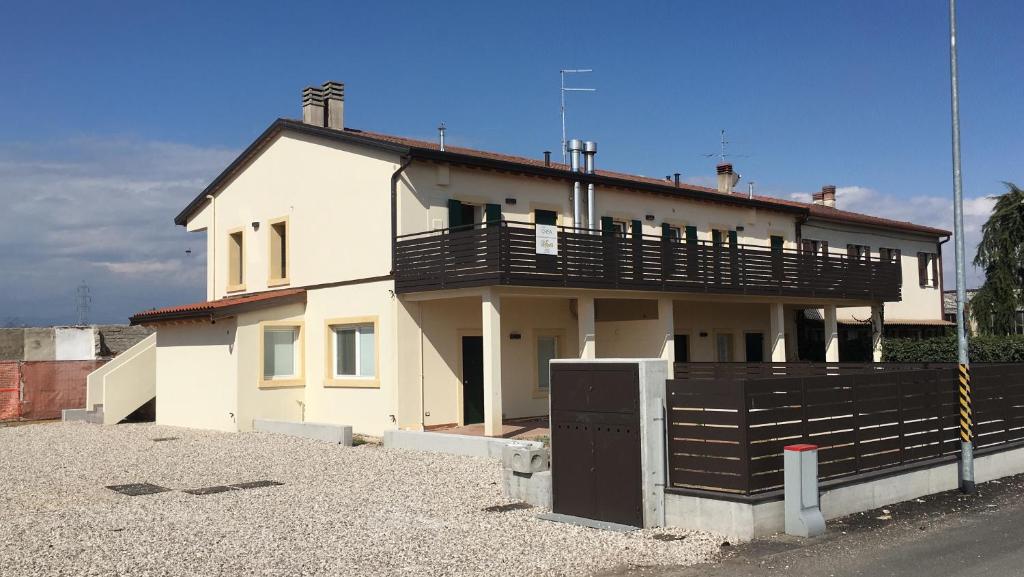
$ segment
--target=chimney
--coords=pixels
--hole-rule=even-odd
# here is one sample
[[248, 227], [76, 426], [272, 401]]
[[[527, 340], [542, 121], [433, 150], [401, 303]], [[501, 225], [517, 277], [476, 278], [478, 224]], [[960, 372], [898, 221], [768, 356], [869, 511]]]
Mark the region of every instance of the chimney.
[[344, 130], [344, 83], [333, 81], [327, 81], [322, 86], [322, 92], [326, 115], [324, 126], [337, 130]]
[[551, 151], [545, 151], [543, 152], [544, 156], [544, 164], [546, 167], [550, 167], [551, 163]]
[[722, 163], [717, 165], [717, 175], [718, 191], [722, 193], [731, 193], [737, 182], [740, 180], [741, 176], [733, 171], [733, 167], [731, 163]]
[[303, 121], [304, 123], [321, 127], [325, 125], [325, 112], [323, 90], [319, 88], [311, 87], [306, 87], [302, 93], [302, 103]]
[[[587, 219], [588, 227], [592, 230], [596, 230], [597, 226], [595, 188], [595, 184], [592, 182], [587, 185]], [[583, 146], [585, 173], [594, 175], [595, 171], [594, 161], [597, 149], [596, 142], [590, 141], [584, 141]]]
[[439, 136], [439, 148], [442, 152], [446, 150], [445, 146], [446, 126], [444, 122], [442, 121], [438, 128]]
[[674, 174], [674, 183], [675, 187], [679, 187], [680, 183], [681, 173], [677, 172], [675, 173]]
[[819, 205], [835, 208], [836, 204], [836, 187], [833, 185], [825, 185], [820, 192], [813, 194], [813, 203]]

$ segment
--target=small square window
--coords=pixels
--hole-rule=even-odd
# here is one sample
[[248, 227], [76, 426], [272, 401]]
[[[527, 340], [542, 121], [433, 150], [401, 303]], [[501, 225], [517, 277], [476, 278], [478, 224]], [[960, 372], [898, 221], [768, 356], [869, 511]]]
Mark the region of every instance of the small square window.
[[263, 377], [265, 381], [294, 379], [298, 377], [300, 364], [298, 347], [300, 328], [296, 326], [265, 326], [263, 334]]
[[373, 324], [361, 324], [357, 325], [343, 325], [331, 327], [334, 341], [333, 378], [376, 378], [376, 349], [375, 328]]

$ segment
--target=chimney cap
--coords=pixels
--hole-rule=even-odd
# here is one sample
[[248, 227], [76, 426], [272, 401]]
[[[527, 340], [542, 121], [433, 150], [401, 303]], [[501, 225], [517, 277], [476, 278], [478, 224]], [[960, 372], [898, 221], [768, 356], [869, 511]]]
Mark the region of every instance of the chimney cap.
[[322, 103], [324, 98], [324, 91], [320, 88], [308, 86], [303, 89], [302, 94], [303, 104], [312, 103]]
[[579, 139], [570, 139], [567, 143], [567, 148], [571, 151], [578, 151], [582, 150], [583, 142]]
[[583, 144], [583, 148], [584, 152], [591, 153], [596, 153], [597, 149], [597, 143], [593, 141], [585, 141]]
[[730, 163], [719, 163], [716, 168], [717, 170], [717, 174], [733, 174], [733, 165]]

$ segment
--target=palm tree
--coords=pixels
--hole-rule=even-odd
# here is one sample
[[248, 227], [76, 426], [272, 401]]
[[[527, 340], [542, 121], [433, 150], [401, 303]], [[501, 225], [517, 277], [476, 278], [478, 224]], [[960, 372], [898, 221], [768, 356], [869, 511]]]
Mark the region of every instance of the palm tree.
[[1012, 183], [1006, 182], [1007, 192], [995, 197], [996, 202], [991, 215], [982, 228], [982, 237], [974, 261], [975, 265], [984, 268], [985, 282], [971, 300], [971, 310], [980, 332], [984, 334], [1010, 334], [1014, 332], [1016, 312], [1024, 307], [1024, 243], [1024, 191]]

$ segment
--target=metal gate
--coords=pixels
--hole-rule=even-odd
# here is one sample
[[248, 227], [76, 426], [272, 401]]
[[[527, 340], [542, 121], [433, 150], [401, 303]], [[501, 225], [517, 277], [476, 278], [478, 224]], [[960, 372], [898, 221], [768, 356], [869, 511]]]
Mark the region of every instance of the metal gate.
[[640, 527], [644, 526], [641, 457], [640, 402], [638, 365], [623, 363], [551, 363], [551, 427], [553, 513]]

